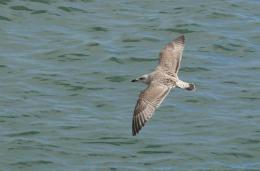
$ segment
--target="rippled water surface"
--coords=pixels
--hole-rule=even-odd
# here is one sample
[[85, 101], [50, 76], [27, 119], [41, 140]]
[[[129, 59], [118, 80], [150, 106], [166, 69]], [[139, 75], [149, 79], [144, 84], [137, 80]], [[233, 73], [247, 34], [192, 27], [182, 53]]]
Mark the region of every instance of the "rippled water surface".
[[[0, 171], [40, 170], [57, 171], [72, 170], [76, 171], [91, 170], [176, 170], [213, 171], [224, 170], [260, 170], [260, 11], [260, 4], [259, 0], [179, 1], [118, 0], [114, 1], [88, 0], [72, 0], [68, 1], [48, 0], [0, 0], [0, 7], [0, 167]], [[160, 49], [168, 42], [182, 33], [186, 36], [186, 44], [179, 78], [194, 83], [199, 87], [194, 93], [178, 89], [173, 91], [137, 137], [131, 137], [131, 122], [133, 109], [139, 92], [145, 86], [131, 83], [130, 80], [142, 74], [150, 72], [156, 66]]]

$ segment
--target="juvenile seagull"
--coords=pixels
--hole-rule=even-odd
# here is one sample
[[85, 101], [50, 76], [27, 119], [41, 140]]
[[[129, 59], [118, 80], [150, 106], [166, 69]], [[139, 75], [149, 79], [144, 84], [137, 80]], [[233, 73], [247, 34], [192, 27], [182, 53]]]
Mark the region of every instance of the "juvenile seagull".
[[154, 71], [148, 74], [143, 75], [131, 81], [134, 82], [141, 82], [147, 84], [147, 88], [140, 92], [139, 97], [137, 101], [133, 115], [132, 124], [132, 135], [135, 136], [152, 116], [155, 111], [155, 109], [159, 107], [162, 102], [166, 97], [169, 93], [172, 88], [178, 87], [182, 89], [191, 90], [195, 90], [195, 85], [191, 83], [184, 82], [178, 78], [178, 72], [180, 65], [182, 54], [184, 47], [184, 34], [175, 39], [171, 42], [166, 45], [161, 51], [159, 56], [160, 56], [159, 64]]

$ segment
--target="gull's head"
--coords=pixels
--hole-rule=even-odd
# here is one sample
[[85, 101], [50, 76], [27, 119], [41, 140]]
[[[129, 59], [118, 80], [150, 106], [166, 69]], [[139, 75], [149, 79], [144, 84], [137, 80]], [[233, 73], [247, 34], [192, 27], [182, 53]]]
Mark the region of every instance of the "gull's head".
[[135, 79], [131, 80], [131, 82], [141, 82], [147, 84], [149, 83], [150, 79], [149, 80], [149, 76], [150, 75], [147, 74], [143, 75]]

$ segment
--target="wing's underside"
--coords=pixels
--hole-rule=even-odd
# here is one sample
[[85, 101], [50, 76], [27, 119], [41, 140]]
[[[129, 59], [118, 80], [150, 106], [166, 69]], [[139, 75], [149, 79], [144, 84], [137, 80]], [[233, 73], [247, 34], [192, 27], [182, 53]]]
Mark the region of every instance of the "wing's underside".
[[170, 88], [164, 85], [156, 84], [150, 84], [145, 90], [140, 93], [139, 98], [135, 107], [132, 123], [132, 134], [135, 135], [138, 133], [145, 124], [152, 116], [155, 110], [162, 102], [169, 93], [170, 92]]
[[182, 58], [182, 53], [184, 48], [185, 40], [184, 36], [182, 35], [166, 45], [165, 48], [162, 49], [160, 55], [160, 59], [159, 66], [168, 72], [175, 73], [177, 74], [180, 67], [180, 63]]

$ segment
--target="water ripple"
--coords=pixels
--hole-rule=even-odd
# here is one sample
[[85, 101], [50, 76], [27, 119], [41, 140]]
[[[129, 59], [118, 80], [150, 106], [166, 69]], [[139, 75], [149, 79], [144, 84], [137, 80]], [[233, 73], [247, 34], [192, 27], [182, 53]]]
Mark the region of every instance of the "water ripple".
[[27, 131], [23, 132], [15, 133], [6, 134], [6, 136], [11, 137], [27, 136], [30, 136], [40, 134], [40, 132], [38, 131]]
[[170, 154], [174, 152], [169, 151], [157, 150], [159, 151], [151, 150], [141, 150], [143, 151], [139, 151], [136, 153], [143, 154]]
[[206, 16], [213, 19], [223, 19], [221, 18], [225, 19], [232, 18], [236, 18], [236, 16], [230, 13], [216, 12], [214, 12]]
[[91, 30], [97, 32], [105, 32], [109, 31], [107, 28], [99, 26], [95, 26], [97, 27], [92, 27]]
[[213, 152], [215, 153], [211, 153], [217, 156], [225, 156], [229, 157], [242, 158], [251, 158], [255, 157], [251, 155], [246, 153], [235, 152], [221, 153], [217, 153]]
[[167, 29], [162, 29], [162, 31], [172, 32], [175, 33], [184, 34], [196, 32], [196, 31], [190, 29], [180, 28], [165, 28]]
[[29, 0], [32, 2], [36, 2], [46, 4], [50, 4], [51, 0]]
[[49, 12], [46, 10], [36, 10], [31, 13], [32, 14], [44, 14]]
[[210, 71], [210, 69], [203, 67], [183, 67], [182, 66], [181, 71], [188, 72], [205, 72]]
[[20, 11], [34, 11], [32, 9], [28, 8], [25, 6], [11, 6], [10, 9]]
[[58, 7], [58, 8], [66, 12], [78, 12], [89, 13], [87, 11], [77, 8], [73, 7], [69, 7], [62, 6]]
[[123, 82], [127, 80], [128, 80], [126, 76], [108, 76], [110, 77], [106, 77], [105, 79], [110, 81], [111, 82]]
[[12, 0], [1, 0], [0, 3], [0, 4], [5, 5], [7, 5], [9, 1], [10, 2]]
[[127, 59], [127, 61], [136, 62], [147, 62], [154, 61], [158, 61], [158, 58], [141, 58], [131, 57]]
[[7, 17], [3, 16], [0, 16], [0, 20], [9, 21], [13, 21]]
[[28, 161], [23, 161], [10, 164], [11, 165], [22, 167], [31, 167], [35, 165], [38, 166], [36, 165], [40, 165], [44, 164], [42, 165], [54, 164], [54, 163], [53, 161], [45, 160], [37, 160], [31, 161], [32, 160]]

